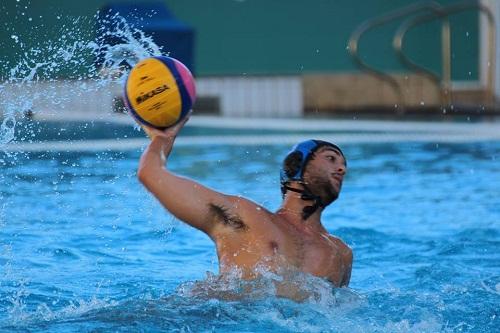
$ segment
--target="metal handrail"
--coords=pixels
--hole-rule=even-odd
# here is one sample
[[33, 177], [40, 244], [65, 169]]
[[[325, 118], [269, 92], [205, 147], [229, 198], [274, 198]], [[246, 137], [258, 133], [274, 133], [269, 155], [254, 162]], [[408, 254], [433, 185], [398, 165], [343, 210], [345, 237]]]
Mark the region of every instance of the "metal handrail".
[[370, 74], [390, 84], [397, 94], [399, 109], [401, 113], [405, 111], [405, 104], [403, 92], [398, 81], [388, 74], [369, 65], [360, 58], [358, 48], [359, 41], [362, 35], [375, 27], [383, 25], [393, 20], [420, 12], [429, 10], [435, 13], [441, 13], [442, 6], [438, 3], [434, 1], [429, 1], [427, 2], [420, 2], [388, 13], [384, 15], [364, 22], [354, 30], [349, 39], [349, 51], [356, 64], [361, 68]]
[[[495, 83], [494, 75], [496, 63], [495, 54], [495, 34], [496, 32], [494, 16], [490, 9], [481, 4], [476, 1], [467, 0], [456, 4], [444, 7], [440, 15], [430, 15], [422, 16], [408, 20], [399, 27], [393, 40], [393, 45], [402, 62], [412, 69], [428, 75], [435, 81], [437, 76], [431, 71], [415, 63], [404, 53], [402, 48], [405, 35], [411, 29], [420, 24], [439, 19], [445, 19], [449, 25], [449, 16], [471, 9], [477, 9], [488, 17], [489, 29], [488, 43], [489, 45], [489, 52], [488, 57], [491, 70], [488, 71], [487, 85], [486, 88], [488, 101], [494, 102], [494, 95]], [[442, 101], [444, 100], [448, 106], [451, 102], [451, 48], [449, 40], [451, 32], [448, 25], [447, 37], [448, 42], [443, 41], [443, 64], [442, 78], [438, 81], [441, 91]]]
[[[432, 15], [421, 16], [407, 20], [403, 24], [399, 26], [393, 39], [393, 47], [396, 51], [401, 63], [410, 69], [430, 79], [434, 83], [441, 95], [441, 103], [446, 100], [445, 104], [449, 104], [449, 90], [442, 87], [442, 77], [446, 78], [451, 77], [450, 55], [451, 51], [451, 33], [449, 20], [444, 10], [440, 10], [439, 13], [435, 13]], [[430, 20], [440, 18], [444, 20], [441, 30], [441, 51], [443, 71], [441, 75], [437, 74], [421, 65], [418, 64], [411, 60], [403, 51], [403, 43], [404, 37], [408, 30], [417, 25], [425, 20]]]

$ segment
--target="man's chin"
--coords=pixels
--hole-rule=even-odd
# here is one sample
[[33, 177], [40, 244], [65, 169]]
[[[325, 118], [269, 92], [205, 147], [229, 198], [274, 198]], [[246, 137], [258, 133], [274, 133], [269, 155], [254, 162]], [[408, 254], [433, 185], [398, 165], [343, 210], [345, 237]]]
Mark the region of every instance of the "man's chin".
[[338, 199], [339, 195], [339, 193], [337, 192], [333, 192], [329, 193], [328, 197], [323, 199], [323, 204], [324, 202], [325, 207], [329, 205]]
[[316, 195], [320, 197], [324, 206], [326, 207], [327, 206], [333, 202], [338, 199], [340, 191], [336, 189], [338, 185], [339, 187], [341, 186], [336, 184], [332, 185], [331, 183], [323, 183], [321, 187], [317, 187], [321, 189], [319, 192], [314, 191], [314, 187], [311, 188], [312, 191], [311, 191], [313, 195]]

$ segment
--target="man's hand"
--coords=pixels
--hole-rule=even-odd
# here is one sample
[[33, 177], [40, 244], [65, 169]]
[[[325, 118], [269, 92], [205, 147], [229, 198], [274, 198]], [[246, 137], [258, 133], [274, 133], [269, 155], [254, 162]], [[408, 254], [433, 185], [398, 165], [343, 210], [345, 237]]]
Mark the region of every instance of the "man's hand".
[[175, 125], [164, 130], [160, 130], [143, 124], [139, 124], [151, 140], [152, 140], [157, 136], [165, 137], [167, 138], [174, 139], [178, 134], [185, 124], [189, 119], [192, 113], [192, 111], [188, 111], [190, 112], [179, 122]]

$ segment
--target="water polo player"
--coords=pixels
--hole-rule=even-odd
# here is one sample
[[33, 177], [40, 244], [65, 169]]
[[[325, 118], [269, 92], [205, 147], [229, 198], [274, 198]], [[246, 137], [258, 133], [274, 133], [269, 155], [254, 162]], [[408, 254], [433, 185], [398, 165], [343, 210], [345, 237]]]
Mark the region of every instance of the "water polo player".
[[174, 174], [165, 166], [172, 149], [176, 136], [189, 117], [186, 117], [176, 125], [165, 130], [145, 128], [152, 140], [140, 159], [138, 177], [147, 189], [177, 218], [207, 234], [215, 243], [219, 261], [220, 275], [238, 270], [244, 279], [251, 279], [258, 276], [257, 270], [264, 268], [282, 276], [291, 270], [297, 270], [327, 279], [337, 286], [347, 286], [350, 279], [352, 263], [352, 250], [340, 240], [328, 233], [321, 223], [321, 216], [323, 209], [338, 197], [346, 170], [346, 161], [340, 148], [328, 142], [312, 140], [302, 142], [295, 146], [285, 158], [281, 172], [281, 183], [283, 198], [282, 206], [274, 213], [245, 198], [219, 193], [189, 179]]

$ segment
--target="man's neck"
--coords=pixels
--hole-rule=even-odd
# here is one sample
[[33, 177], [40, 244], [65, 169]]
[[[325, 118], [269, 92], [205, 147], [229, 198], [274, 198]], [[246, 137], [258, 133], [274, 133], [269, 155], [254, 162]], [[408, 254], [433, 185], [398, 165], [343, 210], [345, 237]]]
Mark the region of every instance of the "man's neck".
[[288, 191], [286, 194], [281, 207], [277, 210], [276, 214], [295, 226], [296, 227], [305, 231], [314, 232], [324, 232], [325, 230], [321, 222], [321, 215], [323, 208], [319, 208], [305, 220], [303, 216], [303, 208], [311, 205], [311, 202], [306, 200], [301, 199], [301, 194]]

